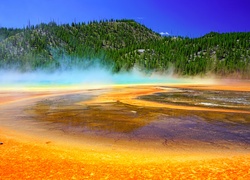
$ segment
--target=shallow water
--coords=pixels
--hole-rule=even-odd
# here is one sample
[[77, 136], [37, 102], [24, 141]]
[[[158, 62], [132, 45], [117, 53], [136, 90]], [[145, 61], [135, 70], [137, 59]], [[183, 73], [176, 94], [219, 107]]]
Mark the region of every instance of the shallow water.
[[180, 105], [190, 106], [213, 107], [231, 109], [235, 109], [246, 110], [250, 112], [250, 92], [233, 91], [205, 90], [195, 90], [191, 89], [175, 88], [161, 87], [167, 90], [169, 92], [158, 93], [151, 95], [144, 96], [140, 97], [142, 99], [151, 101], [155, 101], [163, 103], [172, 103]]
[[[37, 99], [8, 105], [1, 108], [2, 114], [0, 118], [0, 123], [16, 129], [22, 129], [26, 131], [35, 131], [44, 133], [49, 132], [60, 132], [64, 135], [70, 135], [100, 137], [104, 137], [110, 139], [115, 142], [120, 141], [129, 141], [141, 143], [154, 142], [160, 144], [163, 148], [168, 146], [181, 145], [192, 146], [189, 144], [207, 144], [219, 148], [230, 148], [232, 144], [245, 149], [250, 149], [250, 97], [250, 92], [220, 91], [195, 90], [167, 87], [160, 87], [167, 92], [164, 92], [138, 97], [138, 99], [157, 102], [177, 105], [207, 107], [208, 111], [185, 110], [157, 107], [138, 106], [124, 103], [118, 101], [112, 102], [89, 104], [85, 102], [107, 91], [103, 90], [93, 90], [86, 92]], [[211, 112], [208, 108], [218, 108], [243, 110], [249, 113], [215, 112]]]

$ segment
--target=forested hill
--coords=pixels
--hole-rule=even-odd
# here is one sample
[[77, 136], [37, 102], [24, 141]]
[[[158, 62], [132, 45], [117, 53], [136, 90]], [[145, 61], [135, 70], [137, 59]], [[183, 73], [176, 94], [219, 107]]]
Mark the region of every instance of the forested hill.
[[135, 66], [145, 72], [155, 71], [166, 72], [169, 68], [174, 69], [174, 74], [188, 76], [214, 74], [223, 77], [250, 78], [250, 32], [244, 33], [227, 33], [221, 34], [213, 32], [199, 38], [189, 38], [169, 36], [163, 37], [144, 26], [132, 20], [110, 20], [106, 21], [92, 21], [88, 23], [77, 23], [58, 25], [54, 22], [46, 24], [43, 23], [35, 26], [31, 26], [21, 29], [14, 29], [0, 28], [0, 68], [5, 69], [14, 68], [21, 71], [30, 71], [38, 69], [52, 70], [70, 68], [75, 66], [85, 68], [97, 61], [104, 67], [111, 68], [113, 72], [128, 71]]

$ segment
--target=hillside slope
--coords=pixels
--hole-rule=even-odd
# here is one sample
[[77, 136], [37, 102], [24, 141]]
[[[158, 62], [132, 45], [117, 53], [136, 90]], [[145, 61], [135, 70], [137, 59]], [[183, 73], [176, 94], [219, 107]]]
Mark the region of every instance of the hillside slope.
[[22, 71], [31, 71], [37, 69], [44, 69], [51, 70], [67, 68], [75, 66], [90, 64], [97, 60], [103, 66], [112, 68], [113, 72], [128, 71], [135, 66], [144, 71], [157, 71], [166, 72], [169, 68], [174, 69], [174, 74], [189, 76], [200, 75], [204, 75], [212, 73], [221, 76], [231, 76], [239, 78], [250, 78], [250, 33], [229, 33], [221, 34], [213, 32], [199, 38], [167, 37], [163, 37], [144, 26], [132, 20], [108, 20], [106, 21], [94, 21], [87, 23], [77, 23], [58, 25], [54, 22], [32, 26], [21, 29], [12, 29], [0, 28], [1, 37], [0, 42], [0, 67], [6, 69], [11, 68], [15, 68]]

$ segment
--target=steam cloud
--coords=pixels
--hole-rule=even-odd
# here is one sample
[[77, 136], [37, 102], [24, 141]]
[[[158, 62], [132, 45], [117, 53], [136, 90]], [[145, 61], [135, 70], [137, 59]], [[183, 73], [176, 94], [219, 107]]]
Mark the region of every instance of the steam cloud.
[[72, 69], [63, 71], [47, 72], [39, 70], [31, 72], [23, 72], [25, 73], [14, 71], [0, 71], [0, 85], [32, 85], [36, 86], [41, 85], [75, 85], [79, 84], [88, 86], [89, 85], [93, 85], [97, 84], [102, 85], [125, 84], [145, 84], [160, 83], [164, 83], [173, 82], [174, 80], [170, 75], [166, 75], [162, 76], [158, 75], [157, 73], [145, 74], [135, 69], [129, 72], [125, 72], [121, 73], [113, 74], [109, 71], [105, 69], [99, 68], [91, 68], [84, 70], [76, 69]]
[[36, 86], [46, 85], [50, 86], [63, 85], [84, 85], [88, 86], [93, 85], [103, 85], [126, 84], [141, 84], [164, 83], [172, 83], [178, 80], [171, 78], [171, 71], [167, 74], [163, 75], [156, 73], [157, 72], [148, 74], [141, 72], [135, 68], [129, 72], [123, 72], [114, 74], [109, 70], [100, 66], [95, 64], [89, 67], [81, 68], [74, 66], [68, 69], [63, 69], [57, 70], [50, 72], [43, 70], [38, 70], [27, 72], [22, 72], [14, 70], [0, 70], [0, 86], [9, 85]]
[[172, 83], [188, 83], [193, 82], [194, 79], [190, 80], [191, 79], [175, 78], [173, 76], [173, 69], [170, 68], [167, 72], [163, 74], [156, 72], [146, 73], [139, 70], [135, 68], [128, 72], [112, 73], [112, 71], [106, 67], [101, 66], [101, 63], [98, 63], [98, 60], [94, 61], [87, 61], [77, 60], [72, 63], [74, 61], [67, 58], [60, 61], [60, 68], [50, 71], [43, 69], [38, 69], [38, 70], [22, 72], [14, 69], [0, 69], [0, 87], [16, 86], [19, 87], [37, 87], [44, 86], [48, 87], [59, 86], [79, 86], [83, 87], [112, 85], [129, 84], [149, 84]]

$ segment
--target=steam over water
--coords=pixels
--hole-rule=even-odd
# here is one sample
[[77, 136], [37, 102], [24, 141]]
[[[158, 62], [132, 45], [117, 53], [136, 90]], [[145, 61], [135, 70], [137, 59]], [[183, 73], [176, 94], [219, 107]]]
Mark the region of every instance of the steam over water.
[[[0, 85], [1, 89], [0, 96], [5, 102], [10, 98], [22, 100], [5, 105], [0, 106], [1, 113], [0, 124], [15, 129], [19, 128], [24, 131], [37, 133], [38, 128], [43, 131], [48, 133], [53, 132], [60, 132], [67, 136], [76, 135], [80, 137], [85, 136], [89, 136], [98, 138], [103, 137], [110, 139], [115, 143], [119, 140], [128, 142], [131, 141], [142, 145], [146, 142], [157, 142], [157, 146], [164, 148], [169, 146], [174, 147], [181, 146], [183, 148], [189, 148], [190, 143], [216, 148], [228, 148], [232, 146], [239, 148], [243, 147], [248, 150], [250, 142], [249, 135], [250, 110], [249, 105], [250, 96], [249, 92], [231, 91], [225, 89], [218, 90], [190, 89], [186, 89], [182, 87], [171, 87], [171, 84], [199, 84], [205, 85], [214, 82], [204, 79], [194, 79], [175, 78], [171, 73], [161, 74], [156, 72], [144, 73], [136, 69], [127, 72], [115, 73], [99, 66], [89, 66], [89, 68], [66, 68], [54, 71], [37, 70], [30, 72], [23, 72], [11, 70], [4, 70], [0, 71]], [[44, 91], [46, 96], [41, 95], [35, 91], [19, 91], [23, 87], [28, 88], [33, 87], [37, 88], [44, 87], [55, 91], [51, 92]], [[155, 84], [152, 86], [127, 86], [115, 88], [90, 88], [92, 87], [110, 85], [121, 85], [124, 84]], [[86, 88], [86, 91], [74, 91], [67, 94], [67, 89], [62, 93], [58, 93], [56, 86], [64, 90], [64, 87], [75, 87]], [[4, 91], [6, 87], [10, 87], [17, 91]], [[103, 100], [97, 99], [103, 95]], [[33, 96], [38, 98], [31, 99]]]
[[102, 85], [125, 84], [148, 84], [171, 83], [184, 83], [189, 81], [182, 79], [177, 79], [170, 76], [172, 75], [166, 74], [153, 73], [147, 74], [139, 71], [135, 69], [129, 72], [123, 72], [115, 74], [109, 71], [102, 68], [90, 68], [82, 70], [80, 69], [60, 71], [51, 72], [47, 72], [39, 70], [31, 72], [20, 72], [11, 70], [9, 71], [0, 71], [0, 84], [8, 86], [18, 85], [23, 86], [28, 86], [65, 85], [89, 85], [87, 86], [96, 85]]

